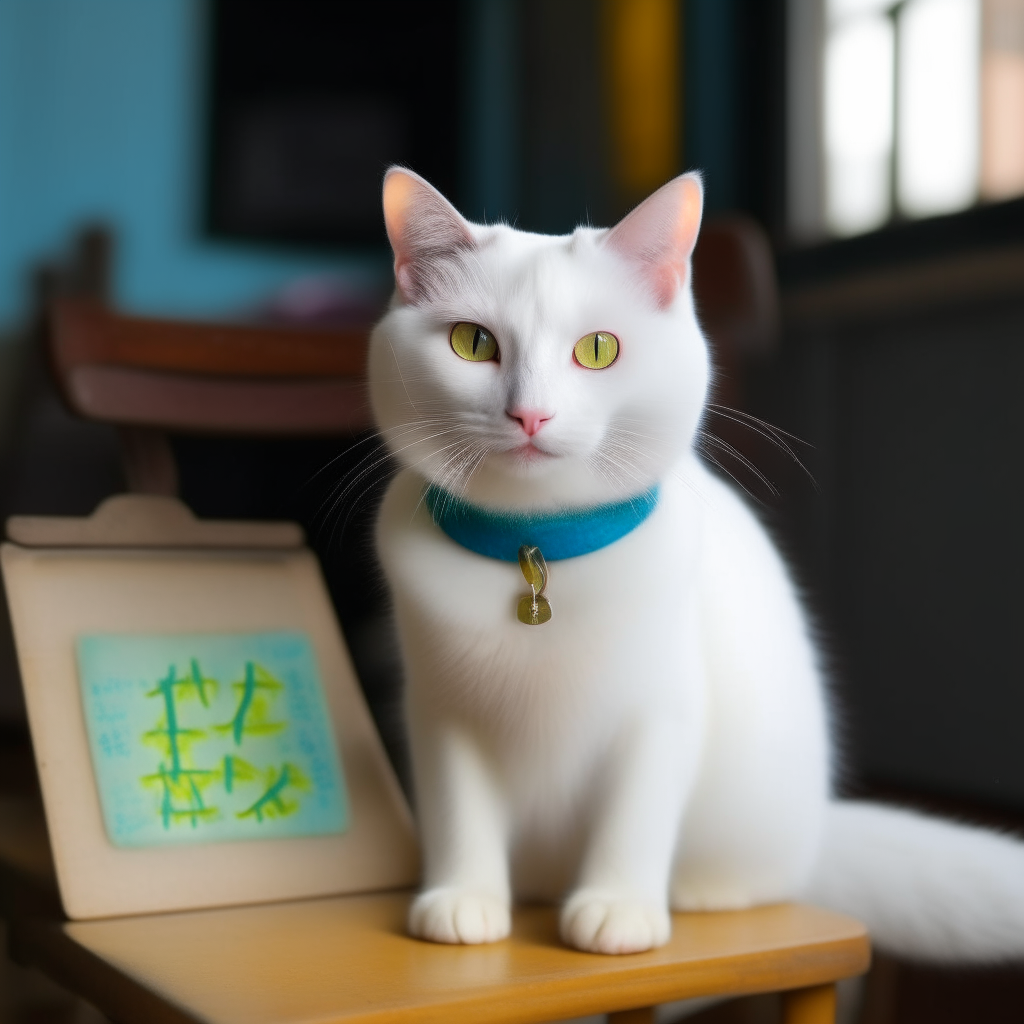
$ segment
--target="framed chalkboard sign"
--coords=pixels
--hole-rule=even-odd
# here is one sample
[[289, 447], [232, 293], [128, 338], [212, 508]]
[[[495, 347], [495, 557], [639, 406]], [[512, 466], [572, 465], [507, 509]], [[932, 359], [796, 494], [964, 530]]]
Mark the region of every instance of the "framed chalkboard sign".
[[70, 918], [93, 918], [309, 897], [410, 886], [419, 875], [412, 819], [365, 705], [315, 559], [292, 524], [204, 523], [173, 499], [123, 495], [108, 500], [89, 519], [13, 518], [0, 554], [61, 896]]

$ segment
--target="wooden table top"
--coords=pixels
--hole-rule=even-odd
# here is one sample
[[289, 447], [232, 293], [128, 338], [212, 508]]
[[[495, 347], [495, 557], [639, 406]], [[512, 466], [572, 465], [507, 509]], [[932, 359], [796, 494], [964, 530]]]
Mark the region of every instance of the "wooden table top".
[[782, 990], [820, 984], [864, 972], [869, 964], [869, 943], [860, 922], [825, 910], [789, 903], [749, 911], [676, 915], [671, 943], [648, 953], [617, 957], [583, 953], [563, 947], [558, 938], [556, 912], [551, 908], [523, 908], [515, 911], [513, 936], [504, 942], [476, 947], [441, 946], [411, 939], [403, 932], [408, 893], [387, 893], [228, 909], [83, 922], [22, 922], [15, 930], [15, 950], [125, 1024], [214, 1024], [526, 1024], [649, 1005], [697, 996]]

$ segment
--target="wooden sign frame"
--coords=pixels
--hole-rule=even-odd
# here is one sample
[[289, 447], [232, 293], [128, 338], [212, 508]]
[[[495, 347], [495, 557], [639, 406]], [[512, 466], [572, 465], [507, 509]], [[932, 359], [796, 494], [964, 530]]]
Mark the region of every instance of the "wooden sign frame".
[[[414, 824], [360, 691], [315, 557], [302, 543], [302, 532], [293, 524], [203, 522], [175, 499], [123, 494], [107, 501], [86, 519], [12, 517], [0, 555], [61, 897], [68, 916], [83, 919], [245, 904], [396, 888], [416, 884], [419, 870]], [[297, 630], [311, 638], [351, 800], [351, 825], [340, 835], [130, 848], [115, 847], [107, 838], [91, 759], [75, 655], [75, 638], [88, 633], [141, 634], [236, 633]]]

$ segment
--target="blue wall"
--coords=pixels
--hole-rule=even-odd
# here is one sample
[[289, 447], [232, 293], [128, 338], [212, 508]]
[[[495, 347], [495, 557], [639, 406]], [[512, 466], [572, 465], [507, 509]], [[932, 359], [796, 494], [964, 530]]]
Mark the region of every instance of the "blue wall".
[[203, 117], [205, 0], [0, 0], [0, 327], [10, 327], [24, 311], [27, 269], [36, 261], [64, 250], [74, 229], [86, 220], [108, 222], [117, 232], [116, 298], [124, 307], [184, 315], [215, 315], [245, 308], [273, 288], [298, 275], [342, 270], [379, 280], [381, 265], [209, 241], [202, 237], [200, 221]]

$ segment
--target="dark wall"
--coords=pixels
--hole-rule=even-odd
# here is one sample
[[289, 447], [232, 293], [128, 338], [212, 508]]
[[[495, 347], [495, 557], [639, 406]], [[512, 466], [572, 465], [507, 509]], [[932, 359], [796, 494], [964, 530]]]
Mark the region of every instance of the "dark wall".
[[1024, 296], [1011, 294], [953, 301], [940, 295], [872, 312], [870, 306], [791, 323], [778, 364], [764, 372], [751, 393], [758, 410], [811, 443], [802, 453], [817, 481], [818, 491], [790, 477], [770, 517], [792, 554], [820, 623], [837, 684], [839, 723], [847, 783], [941, 793], [1024, 809], [1024, 761], [1019, 738], [1024, 709], [1024, 684], [1019, 653], [1024, 594], [1018, 582], [1024, 572], [1024, 478], [1017, 470], [1024, 444], [1024, 405], [1019, 398], [1024, 377]]
[[781, 0], [685, 0], [683, 9], [685, 166], [704, 171], [708, 211], [742, 210], [754, 216], [780, 241], [784, 234], [785, 78], [785, 3]]
[[211, 5], [207, 221], [213, 234], [270, 241], [316, 242], [338, 246], [385, 244], [379, 208], [380, 180], [391, 162], [411, 166], [458, 199], [463, 93], [479, 70], [462, 44], [462, 5], [456, 0], [379, 0], [373, 3], [326, 3], [321, 0], [217, 0]]
[[616, 220], [610, 177], [610, 143], [607, 132], [599, 20], [600, 4], [587, 0], [523, 0], [519, 12], [522, 20], [521, 177], [519, 224], [529, 230], [557, 233], [572, 231], [580, 223], [606, 224]]
[[[537, 231], [563, 232], [581, 223], [611, 224], [625, 212], [627, 201], [614, 188], [608, 118], [608, 56], [602, 40], [603, 4], [592, 0], [406, 0], [333, 4], [316, 0], [214, 0], [212, 11], [209, 78], [208, 227], [215, 234], [272, 241], [316, 242], [338, 247], [382, 242], [377, 198], [382, 171], [390, 162], [404, 162], [428, 177], [472, 217], [514, 221]], [[784, 67], [784, 0], [678, 0], [684, 145], [676, 171], [695, 166], [705, 171], [709, 210], [745, 209], [774, 231], [781, 229]]]

